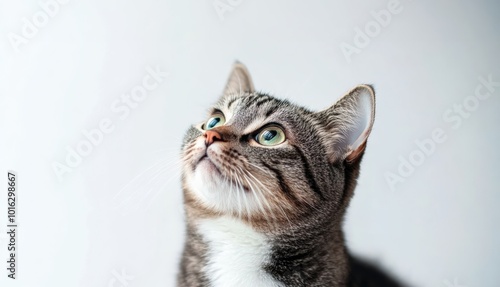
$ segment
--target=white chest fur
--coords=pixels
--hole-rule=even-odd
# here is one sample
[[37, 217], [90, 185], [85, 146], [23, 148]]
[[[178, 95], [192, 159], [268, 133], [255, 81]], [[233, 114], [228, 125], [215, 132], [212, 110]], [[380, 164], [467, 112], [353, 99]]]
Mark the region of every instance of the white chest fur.
[[251, 286], [274, 287], [283, 286], [279, 282], [274, 279], [261, 268], [263, 264], [268, 260], [270, 247], [265, 236], [256, 232], [252, 228], [238, 220], [229, 218], [219, 218], [217, 219], [207, 219], [199, 222], [198, 227], [201, 234], [208, 244], [207, 266], [205, 267], [205, 271], [213, 287], [227, 287], [238, 286], [242, 287]]

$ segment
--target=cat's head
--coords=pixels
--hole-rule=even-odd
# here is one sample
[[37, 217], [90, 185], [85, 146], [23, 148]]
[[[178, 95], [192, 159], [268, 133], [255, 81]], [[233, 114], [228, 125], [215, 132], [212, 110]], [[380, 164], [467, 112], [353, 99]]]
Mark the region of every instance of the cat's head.
[[186, 134], [182, 148], [184, 197], [187, 208], [199, 216], [229, 215], [260, 225], [296, 222], [301, 218], [337, 218], [341, 217], [354, 188], [361, 160], [374, 119], [375, 103], [374, 91], [370, 85], [361, 85], [356, 87], [331, 106], [319, 112], [314, 112], [285, 100], [280, 100], [269, 95], [256, 92], [247, 69], [241, 63], [236, 63], [230, 76], [223, 95], [210, 111], [205, 121], [192, 126]]

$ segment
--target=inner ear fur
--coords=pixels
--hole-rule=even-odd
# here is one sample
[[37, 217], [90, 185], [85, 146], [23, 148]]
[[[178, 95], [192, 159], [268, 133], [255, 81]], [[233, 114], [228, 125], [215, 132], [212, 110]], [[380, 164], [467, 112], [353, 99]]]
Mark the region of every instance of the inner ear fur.
[[236, 61], [233, 65], [233, 67], [224, 90], [224, 95], [241, 95], [247, 93], [251, 93], [256, 92], [249, 72], [245, 65], [240, 62]]
[[324, 129], [323, 134], [323, 142], [327, 150], [327, 154], [330, 161], [345, 160], [351, 162], [357, 159], [362, 155], [365, 148], [367, 139], [372, 129], [375, 115], [375, 91], [371, 85], [359, 85], [350, 91], [329, 108], [317, 113], [319, 119], [323, 124]]

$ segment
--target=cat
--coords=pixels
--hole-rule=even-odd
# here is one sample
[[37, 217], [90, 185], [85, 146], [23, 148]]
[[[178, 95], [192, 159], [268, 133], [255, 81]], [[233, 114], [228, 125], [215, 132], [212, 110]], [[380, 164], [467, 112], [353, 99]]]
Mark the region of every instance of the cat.
[[211, 110], [207, 120], [189, 128], [184, 138], [182, 148], [182, 183], [187, 226], [186, 239], [177, 280], [178, 287], [213, 286], [217, 287], [276, 286], [403, 286], [371, 265], [351, 256], [346, 248], [342, 227], [344, 215], [355, 188], [368, 136], [373, 126], [375, 110], [375, 93], [371, 85], [358, 85], [330, 107], [318, 112], [314, 112], [285, 100], [281, 100], [267, 94], [256, 92], [248, 70], [243, 64], [236, 62], [221, 97]]

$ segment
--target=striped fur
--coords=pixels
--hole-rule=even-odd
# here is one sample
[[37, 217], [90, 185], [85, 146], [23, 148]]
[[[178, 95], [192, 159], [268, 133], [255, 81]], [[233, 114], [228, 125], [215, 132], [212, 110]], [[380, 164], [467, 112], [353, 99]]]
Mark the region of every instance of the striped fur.
[[[374, 119], [374, 93], [372, 87], [365, 85], [358, 86], [332, 106], [320, 112], [315, 112], [269, 95], [255, 92], [251, 79], [245, 67], [237, 62], [229, 79], [223, 95], [209, 113], [222, 112], [226, 120], [224, 125], [213, 128], [221, 138], [207, 147], [202, 123], [192, 126], [186, 134], [182, 148], [184, 201], [187, 220], [187, 237], [177, 284], [182, 287], [201, 286], [366, 286], [400, 286], [375, 268], [367, 267], [351, 257], [346, 248], [341, 227], [344, 214], [354, 190], [361, 160]], [[285, 131], [286, 141], [276, 146], [263, 146], [255, 141], [255, 134], [270, 124], [279, 125]]]

